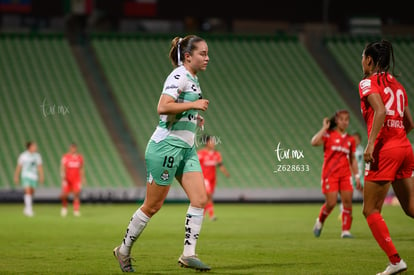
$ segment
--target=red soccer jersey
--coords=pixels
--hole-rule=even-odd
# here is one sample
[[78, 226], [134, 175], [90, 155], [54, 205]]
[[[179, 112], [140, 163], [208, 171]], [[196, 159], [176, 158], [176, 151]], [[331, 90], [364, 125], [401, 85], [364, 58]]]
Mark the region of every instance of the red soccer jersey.
[[346, 133], [342, 134], [335, 130], [329, 130], [323, 135], [324, 149], [324, 160], [322, 170], [322, 178], [335, 177], [340, 177], [351, 176], [350, 161], [349, 157], [351, 152], [355, 153], [356, 148], [355, 143], [355, 139], [350, 135]]
[[383, 145], [382, 149], [411, 145], [407, 137], [403, 123], [404, 109], [408, 104], [407, 94], [403, 86], [389, 73], [382, 73], [380, 74], [376, 74], [368, 78], [361, 80], [359, 84], [359, 91], [361, 102], [361, 111], [367, 126], [368, 135], [369, 137], [372, 127], [374, 112], [373, 108], [369, 105], [367, 97], [371, 94], [376, 93], [380, 95], [385, 106], [386, 110], [386, 117], [383, 125], [376, 140], [376, 144], [380, 141]]
[[78, 154], [72, 154], [66, 153], [62, 158], [62, 165], [64, 166], [66, 179], [74, 181], [80, 181], [81, 179], [81, 172], [80, 172], [83, 165], [83, 159], [82, 155]]
[[205, 179], [212, 181], [216, 180], [216, 167], [222, 162], [222, 158], [220, 152], [216, 151], [210, 151], [206, 149], [202, 149], [198, 151], [198, 155], [203, 173]]

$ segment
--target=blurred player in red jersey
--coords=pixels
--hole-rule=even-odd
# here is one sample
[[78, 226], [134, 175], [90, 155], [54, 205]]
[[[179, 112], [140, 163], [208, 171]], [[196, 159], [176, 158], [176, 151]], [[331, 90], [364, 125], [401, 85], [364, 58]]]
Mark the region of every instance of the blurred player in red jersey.
[[216, 150], [216, 139], [212, 136], [207, 135], [203, 138], [203, 142], [205, 142], [205, 146], [197, 152], [200, 162], [203, 173], [208, 199], [208, 201], [204, 209], [204, 215], [208, 214], [211, 220], [216, 220], [214, 210], [213, 197], [217, 179], [216, 170], [217, 166], [226, 177], [230, 177], [230, 174], [224, 165], [222, 161], [222, 157], [220, 152]]
[[355, 155], [355, 141], [354, 137], [346, 132], [349, 124], [349, 113], [346, 109], [337, 111], [332, 119], [324, 118], [322, 127], [312, 138], [311, 142], [312, 146], [317, 146], [324, 145], [324, 160], [322, 170], [321, 184], [322, 188], [322, 192], [325, 196], [325, 202], [321, 207], [320, 212], [313, 229], [314, 235], [319, 238], [324, 222], [336, 205], [339, 191], [343, 207], [342, 216], [342, 229], [341, 238], [352, 238], [350, 231], [352, 220], [352, 204], [353, 190], [352, 173], [355, 177], [358, 185], [360, 185], [358, 167]]
[[70, 193], [73, 193], [73, 212], [75, 216], [80, 216], [80, 197], [81, 187], [84, 182], [84, 163], [83, 156], [77, 152], [77, 144], [72, 143], [69, 148], [69, 152], [64, 154], [61, 160], [61, 168], [60, 168], [62, 179], [62, 189], [61, 198], [62, 204], [61, 215], [66, 217], [67, 213], [68, 197]]
[[[368, 43], [364, 48], [361, 61], [364, 77], [359, 84], [359, 92], [361, 104], [361, 111], [367, 126], [368, 141], [364, 153], [364, 159], [367, 164], [365, 170], [364, 196], [363, 213], [366, 218], [369, 227], [377, 243], [389, 258], [389, 264], [384, 271], [377, 274], [382, 275], [396, 274], [406, 270], [408, 266], [400, 257], [391, 239], [388, 228], [381, 214], [382, 206], [391, 185], [403, 209], [408, 216], [414, 217], [414, 180], [413, 176], [414, 164], [414, 156], [412, 146], [406, 135], [414, 128], [413, 120], [408, 105], [408, 99], [405, 89], [397, 80], [394, 73], [395, 58], [392, 44], [386, 40]], [[389, 71], [392, 62], [391, 74]]]

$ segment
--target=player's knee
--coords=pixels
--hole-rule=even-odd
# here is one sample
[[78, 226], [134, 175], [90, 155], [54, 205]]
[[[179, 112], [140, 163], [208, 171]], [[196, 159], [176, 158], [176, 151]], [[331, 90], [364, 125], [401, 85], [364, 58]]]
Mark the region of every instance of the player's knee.
[[208, 200], [208, 196], [206, 195], [199, 195], [201, 196], [197, 196], [197, 198], [191, 200], [190, 202], [192, 206], [200, 208], [204, 208], [207, 204]]
[[362, 213], [364, 216], [366, 218], [372, 214], [375, 213], [379, 213], [381, 212], [380, 209], [373, 208], [363, 207]]
[[336, 205], [336, 202], [327, 202], [326, 205], [326, 210], [330, 211], [334, 209]]
[[153, 205], [147, 206], [149, 205], [144, 205], [141, 207], [141, 211], [142, 211], [149, 217], [151, 217], [157, 213], [161, 208], [162, 204], [155, 204], [157, 205]]

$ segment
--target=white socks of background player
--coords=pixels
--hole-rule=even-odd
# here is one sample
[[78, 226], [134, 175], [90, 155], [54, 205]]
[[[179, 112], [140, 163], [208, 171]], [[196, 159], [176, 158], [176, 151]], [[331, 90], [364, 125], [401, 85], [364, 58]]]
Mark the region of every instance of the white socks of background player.
[[32, 206], [33, 202], [32, 195], [28, 194], [24, 194], [24, 200], [25, 210], [30, 213], [31, 211], [32, 213]]
[[133, 244], [140, 235], [145, 228], [150, 219], [147, 215], [142, 212], [140, 208], [133, 214], [133, 215], [130, 221], [124, 237], [123, 241], [119, 250], [120, 253], [124, 255], [130, 255], [130, 252]]
[[200, 232], [204, 214], [204, 208], [199, 208], [193, 207], [190, 205], [187, 212], [185, 223], [185, 232], [184, 247], [183, 256], [192, 256], [196, 255], [195, 250], [196, 245], [198, 237]]

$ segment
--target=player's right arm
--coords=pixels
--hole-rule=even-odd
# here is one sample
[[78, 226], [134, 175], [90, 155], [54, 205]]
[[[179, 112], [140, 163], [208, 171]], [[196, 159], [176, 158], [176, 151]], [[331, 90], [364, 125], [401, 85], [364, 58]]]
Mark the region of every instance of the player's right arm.
[[312, 137], [311, 141], [311, 145], [314, 146], [319, 146], [323, 144], [323, 137], [326, 132], [329, 128], [330, 124], [330, 122], [329, 118], [324, 118], [323, 120], [323, 124], [321, 129]]
[[379, 93], [372, 93], [367, 96], [367, 100], [374, 111], [372, 126], [371, 130], [369, 134], [367, 144], [364, 153], [364, 160], [367, 162], [371, 162], [375, 161], [373, 157], [373, 153], [374, 149], [375, 141], [380, 131], [385, 120], [386, 114], [386, 109], [381, 97]]
[[207, 99], [199, 99], [193, 102], [187, 102], [177, 103], [174, 98], [169, 95], [163, 94], [160, 97], [158, 104], [157, 110], [158, 114], [163, 115], [170, 115], [177, 114], [193, 109], [200, 110], [204, 111], [207, 110], [209, 102]]
[[60, 171], [61, 181], [64, 182], [66, 178], [65, 167], [64, 161], [64, 157], [62, 157], [60, 165]]

